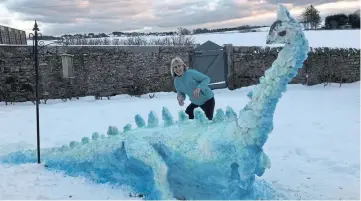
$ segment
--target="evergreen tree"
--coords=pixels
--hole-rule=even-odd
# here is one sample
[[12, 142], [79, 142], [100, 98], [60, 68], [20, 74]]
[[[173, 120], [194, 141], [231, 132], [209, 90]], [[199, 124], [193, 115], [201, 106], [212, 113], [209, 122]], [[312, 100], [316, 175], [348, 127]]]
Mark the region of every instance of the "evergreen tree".
[[359, 30], [360, 26], [360, 16], [358, 14], [354, 13], [353, 14], [349, 14], [348, 16], [348, 20], [349, 24], [353, 27], [351, 28], [358, 28]]
[[311, 5], [307, 7], [306, 7], [304, 11], [302, 13], [300, 17], [300, 20], [304, 25], [306, 29], [317, 29], [321, 22], [321, 18], [318, 10], [312, 5]]
[[334, 15], [330, 15], [325, 18], [325, 25], [327, 29], [339, 29], [340, 27], [341, 26], [346, 25], [349, 21], [349, 17], [345, 14], [336, 14]]

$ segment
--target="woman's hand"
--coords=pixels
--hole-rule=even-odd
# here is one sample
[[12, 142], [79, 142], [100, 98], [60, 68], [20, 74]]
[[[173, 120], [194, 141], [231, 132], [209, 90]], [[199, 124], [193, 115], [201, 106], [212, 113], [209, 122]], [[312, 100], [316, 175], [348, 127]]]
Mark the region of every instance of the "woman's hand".
[[195, 88], [193, 92], [193, 97], [198, 98], [199, 96], [200, 89], [199, 88]]
[[182, 96], [180, 95], [178, 95], [177, 98], [179, 105], [182, 106], [184, 105], [184, 100]]

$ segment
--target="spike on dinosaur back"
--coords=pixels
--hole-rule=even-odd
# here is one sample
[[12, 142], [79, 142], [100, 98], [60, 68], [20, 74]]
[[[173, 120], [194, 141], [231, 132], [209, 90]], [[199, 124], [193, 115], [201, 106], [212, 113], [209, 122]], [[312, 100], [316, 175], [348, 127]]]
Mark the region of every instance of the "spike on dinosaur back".
[[225, 115], [224, 111], [220, 108], [216, 110], [216, 113], [213, 119], [213, 121], [217, 123], [220, 122], [224, 121], [225, 117]]
[[92, 134], [92, 140], [96, 140], [99, 139], [99, 133], [95, 132]]
[[178, 113], [178, 116], [179, 122], [184, 122], [188, 120], [189, 118], [187, 114], [182, 110], [181, 109]]
[[71, 141], [69, 144], [70, 149], [71, 148], [74, 148], [78, 143], [75, 141]]
[[162, 119], [164, 122], [164, 126], [170, 126], [174, 124], [173, 118], [171, 114], [168, 109], [169, 108], [163, 107], [162, 110]]
[[131, 124], [127, 124], [123, 127], [123, 131], [126, 132], [130, 131], [132, 129], [132, 125]]
[[145, 121], [138, 113], [135, 117], [135, 122], [138, 127], [138, 128], [142, 128], [146, 126], [145, 123]]
[[205, 124], [209, 122], [203, 111], [204, 110], [202, 110], [198, 108], [197, 107], [194, 111], [194, 118], [196, 122], [201, 124]]
[[227, 105], [225, 115], [227, 119], [231, 119], [232, 120], [237, 119], [237, 115], [235, 111], [234, 111], [232, 107], [228, 106]]
[[150, 112], [148, 115], [148, 127], [153, 128], [153, 127], [157, 127], [159, 125], [159, 121], [158, 117], [157, 117], [155, 112], [151, 111]]
[[90, 141], [88, 137], [83, 137], [81, 141], [82, 141], [83, 145], [84, 144], [90, 143], [88, 142]]
[[107, 135], [111, 136], [119, 134], [119, 132], [117, 128], [118, 127], [113, 126], [109, 126], [108, 128]]

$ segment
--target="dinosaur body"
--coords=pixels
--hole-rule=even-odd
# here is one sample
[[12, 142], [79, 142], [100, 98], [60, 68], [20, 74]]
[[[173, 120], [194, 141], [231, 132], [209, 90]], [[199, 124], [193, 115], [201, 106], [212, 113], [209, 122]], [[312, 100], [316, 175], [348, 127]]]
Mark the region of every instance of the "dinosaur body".
[[[297, 74], [297, 70], [303, 66], [303, 61], [307, 58], [308, 44], [300, 26], [289, 14], [288, 10], [280, 4], [277, 15], [277, 21], [272, 25], [266, 43], [285, 43], [284, 47], [272, 65], [260, 79], [260, 83], [248, 95], [250, 100], [238, 115], [229, 106], [226, 111], [218, 109], [213, 120], [209, 121], [201, 110], [195, 110], [195, 120], [189, 120], [184, 112], [180, 111], [178, 120], [176, 122], [165, 107], [162, 112], [162, 124], [153, 111], [149, 113], [147, 125], [141, 116], [136, 115], [135, 120], [138, 128], [132, 129], [130, 124], [123, 127], [123, 131], [119, 132], [116, 127], [109, 127], [108, 136], [100, 136], [95, 132], [91, 139], [84, 137], [81, 142], [73, 142], [60, 148], [42, 149], [42, 157], [46, 166], [53, 170], [61, 170], [72, 176], [83, 176], [99, 183], [125, 184], [131, 187], [137, 192], [143, 194], [146, 199], [171, 199], [175, 198], [198, 199], [243, 199], [251, 189], [256, 176], [262, 176], [266, 169], [270, 167], [270, 161], [262, 148], [273, 128], [273, 116], [277, 103], [290, 80]], [[2, 163], [25, 163], [36, 162], [36, 152], [32, 150], [11, 153], [1, 158]]]

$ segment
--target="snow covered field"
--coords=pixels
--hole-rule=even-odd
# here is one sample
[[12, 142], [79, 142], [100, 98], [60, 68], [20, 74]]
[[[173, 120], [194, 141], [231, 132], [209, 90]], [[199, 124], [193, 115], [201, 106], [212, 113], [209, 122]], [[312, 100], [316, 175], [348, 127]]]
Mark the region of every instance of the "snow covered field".
[[[316, 31], [305, 31], [306, 38], [309, 40], [310, 47], [321, 47], [346, 48], [350, 47], [360, 49], [360, 30], [320, 30]], [[209, 40], [210, 40], [220, 45], [232, 43], [235, 46], [272, 46], [270, 45], [266, 45], [265, 41], [268, 32], [263, 31], [261, 32], [237, 33], [229, 33], [209, 34], [195, 35], [195, 41], [201, 44]]]
[[[319, 30], [315, 31], [305, 31], [306, 36], [309, 41], [310, 47], [321, 47], [344, 48], [355, 48], [360, 49], [360, 30]], [[201, 44], [209, 40], [210, 40], [220, 45], [228, 44], [232, 44], [235, 46], [278, 46], [276, 45], [266, 45], [266, 37], [268, 33], [269, 27], [261, 28], [259, 32], [239, 33], [235, 32], [213, 33], [201, 34], [193, 35], [196, 43]], [[148, 40], [160, 38], [164, 38], [166, 36], [143, 36]], [[108, 39], [126, 39], [126, 37], [111, 37]], [[33, 41], [28, 39], [28, 45], [32, 45]], [[50, 43], [53, 41], [45, 41], [45, 43]]]
[[[271, 160], [272, 166], [263, 177], [259, 178], [256, 187], [258, 191], [266, 190], [261, 199], [360, 199], [360, 82], [349, 84], [343, 84], [340, 89], [336, 83], [325, 88], [321, 85], [314, 86], [290, 85], [288, 90], [280, 100], [275, 113], [274, 128], [264, 148]], [[97, 131], [105, 134], [109, 124], [121, 128], [128, 123], [134, 124], [134, 115], [139, 114], [146, 118], [150, 109], [161, 115], [161, 109], [164, 105], [169, 108], [171, 113], [175, 116], [180, 108], [177, 104], [175, 93], [156, 93], [155, 98], [151, 99], [146, 95], [140, 98], [130, 97], [126, 95], [121, 95], [114, 97], [110, 100], [96, 100], [92, 97], [85, 97], [78, 100], [63, 102], [59, 100], [49, 100], [46, 105], [40, 105], [41, 140], [41, 147], [47, 147], [60, 146], [74, 140], [78, 141], [85, 136], [91, 137], [92, 133]], [[0, 199], [133, 199], [127, 196], [130, 191], [126, 188], [115, 188], [105, 185], [94, 184], [81, 178], [64, 177], [60, 172], [49, 172], [40, 165], [34, 164], [29, 164], [18, 166], [0, 165]], [[22, 148], [36, 148], [36, 131], [35, 106], [31, 103], [19, 103], [7, 106], [0, 102], [0, 155]], [[239, 111], [245, 104], [247, 100], [246, 94], [251, 87], [230, 91], [226, 89], [215, 90], [216, 98], [216, 108], [224, 108], [228, 105]]]

